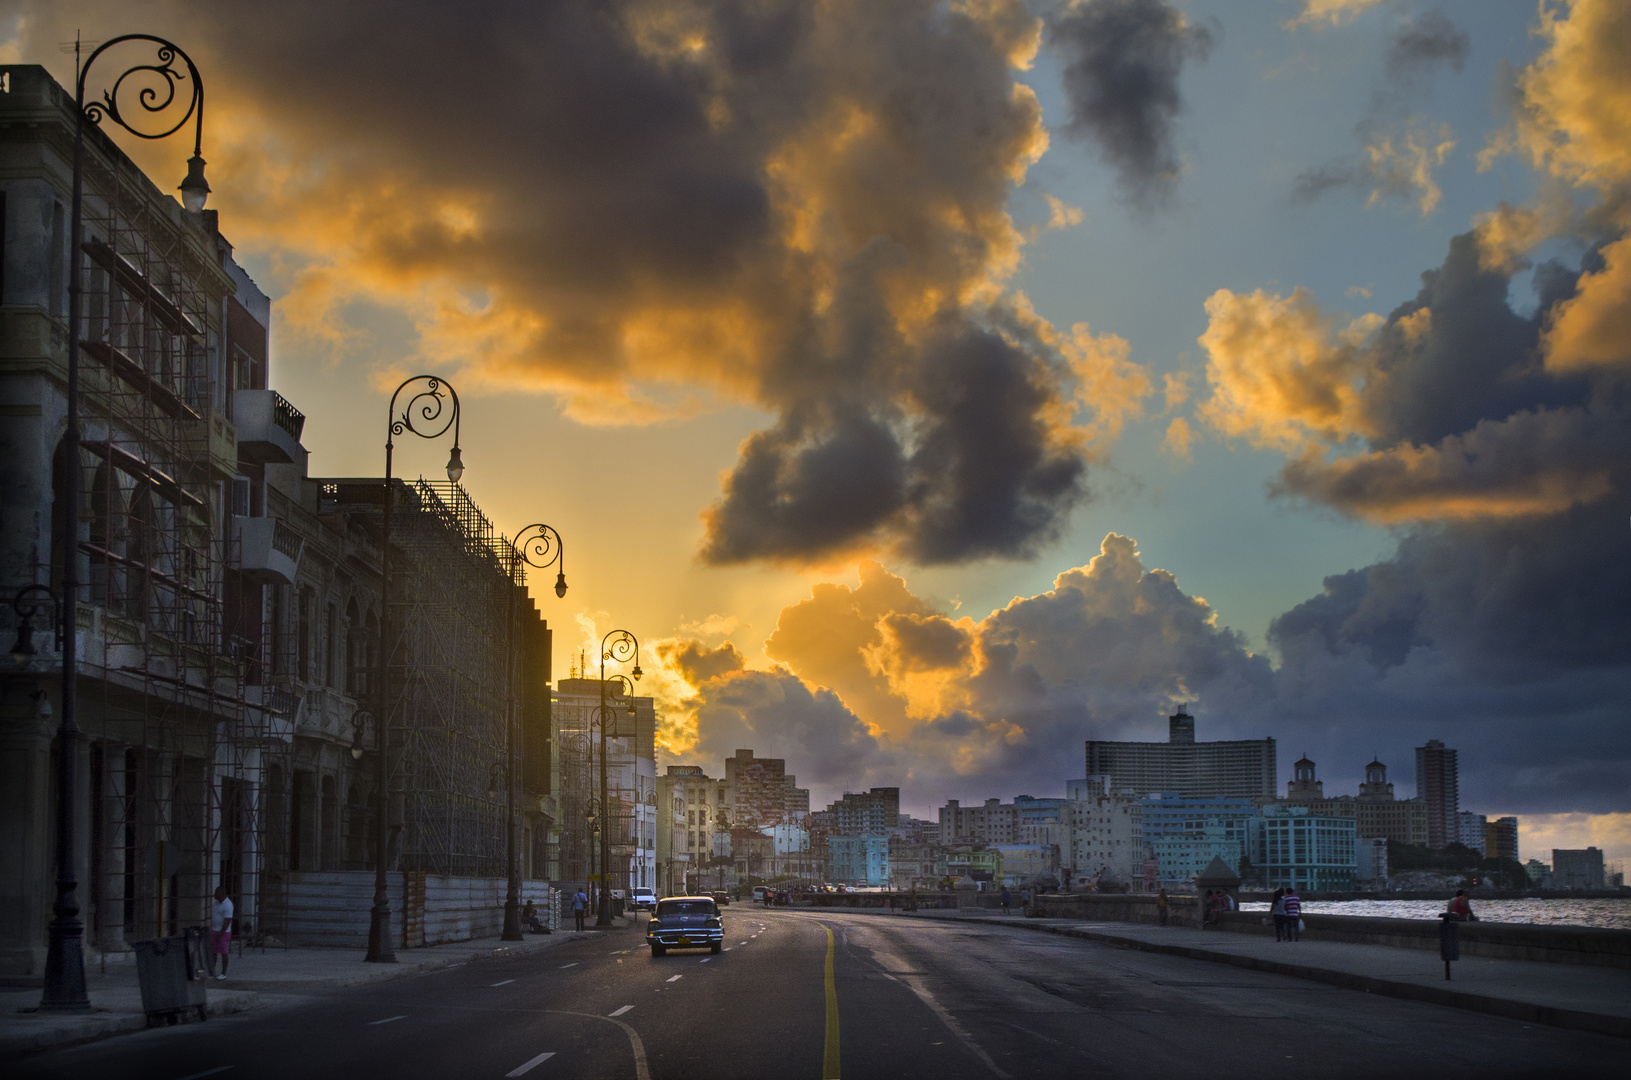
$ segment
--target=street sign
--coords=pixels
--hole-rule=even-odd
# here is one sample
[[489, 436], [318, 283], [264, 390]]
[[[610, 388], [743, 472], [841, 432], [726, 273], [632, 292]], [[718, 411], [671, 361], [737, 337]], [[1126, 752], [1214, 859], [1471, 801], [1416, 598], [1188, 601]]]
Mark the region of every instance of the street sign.
[[597, 874], [592, 874], [587, 877], [587, 882], [599, 882], [603, 879], [603, 875]]

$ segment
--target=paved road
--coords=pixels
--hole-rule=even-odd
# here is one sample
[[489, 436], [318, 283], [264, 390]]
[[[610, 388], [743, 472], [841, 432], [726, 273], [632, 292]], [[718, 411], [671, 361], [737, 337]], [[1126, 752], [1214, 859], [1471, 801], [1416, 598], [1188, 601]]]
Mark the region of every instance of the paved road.
[[747, 1077], [803, 1080], [1044, 1076], [1151, 1077], [1537, 1076], [1614, 1074], [1631, 1048], [1625, 1040], [1538, 1027], [1206, 963], [1013, 929], [872, 915], [770, 911], [737, 905], [727, 909], [727, 952], [686, 951], [653, 959], [634, 930], [588, 935], [540, 954], [323, 994], [288, 1007], [132, 1035], [12, 1062], [7, 1078], [70, 1077], [153, 1080], [283, 1078], [598, 1078], [670, 1080]]

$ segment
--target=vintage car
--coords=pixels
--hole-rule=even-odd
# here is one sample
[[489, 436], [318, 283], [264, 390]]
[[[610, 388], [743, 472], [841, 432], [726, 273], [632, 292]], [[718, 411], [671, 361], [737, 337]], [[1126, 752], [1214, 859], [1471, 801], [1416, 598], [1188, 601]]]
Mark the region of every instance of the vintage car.
[[716, 902], [710, 896], [685, 896], [660, 899], [648, 924], [647, 937], [653, 957], [664, 955], [669, 948], [708, 947], [715, 954], [722, 952], [723, 940], [722, 920]]

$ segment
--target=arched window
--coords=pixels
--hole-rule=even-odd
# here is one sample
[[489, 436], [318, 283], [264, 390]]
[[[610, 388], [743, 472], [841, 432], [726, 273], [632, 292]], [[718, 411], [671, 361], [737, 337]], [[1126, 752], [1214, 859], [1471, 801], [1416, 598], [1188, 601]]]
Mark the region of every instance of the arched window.
[[359, 694], [366, 695], [373, 692], [375, 682], [374, 673], [380, 659], [380, 629], [376, 612], [370, 611], [366, 618], [363, 655], [359, 683]]
[[353, 598], [347, 605], [345, 617], [345, 692], [354, 697], [358, 695], [361, 687], [360, 672], [365, 650], [363, 641], [364, 631], [357, 602]]
[[130, 503], [126, 547], [126, 557], [129, 561], [126, 574], [124, 603], [126, 617], [138, 620], [146, 619], [151, 612], [151, 575], [156, 553], [156, 518], [151, 486], [140, 482]]

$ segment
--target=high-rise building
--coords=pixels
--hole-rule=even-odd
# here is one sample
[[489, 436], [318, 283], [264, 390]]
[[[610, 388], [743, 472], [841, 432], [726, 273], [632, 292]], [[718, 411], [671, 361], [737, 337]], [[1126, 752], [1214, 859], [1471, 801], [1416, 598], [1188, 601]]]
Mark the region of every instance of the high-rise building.
[[1488, 854], [1503, 860], [1519, 861], [1519, 843], [1518, 839], [1519, 821], [1515, 816], [1506, 816], [1489, 823], [1491, 844], [1486, 850]]
[[1457, 751], [1446, 747], [1442, 741], [1435, 739], [1416, 749], [1416, 795], [1425, 802], [1427, 820], [1426, 827], [1426, 842], [1428, 847], [1437, 850], [1459, 840], [1459, 809]]
[[830, 804], [827, 808], [832, 817], [834, 835], [854, 836], [863, 835], [884, 835], [899, 826], [899, 787], [876, 787], [865, 793], [845, 793], [841, 799]]
[[758, 758], [751, 749], [737, 749], [733, 757], [725, 759], [725, 784], [729, 799], [733, 825], [753, 828], [781, 823], [786, 816], [789, 786], [784, 759]]
[[1492, 838], [1489, 834], [1489, 824], [1485, 816], [1466, 811], [1456, 814], [1457, 830], [1456, 842], [1481, 854], [1491, 854], [1489, 842]]
[[1109, 774], [1115, 791], [1131, 794], [1174, 793], [1195, 797], [1237, 797], [1274, 796], [1277, 792], [1277, 764], [1275, 739], [1195, 742], [1195, 719], [1182, 710], [1169, 718], [1169, 742], [1163, 743], [1088, 740], [1086, 744], [1086, 775]]
[[1019, 812], [1014, 804], [1003, 805], [1000, 799], [992, 798], [977, 807], [963, 807], [958, 800], [950, 800], [939, 811], [941, 842], [947, 845], [962, 843], [1009, 844], [1018, 842]]

